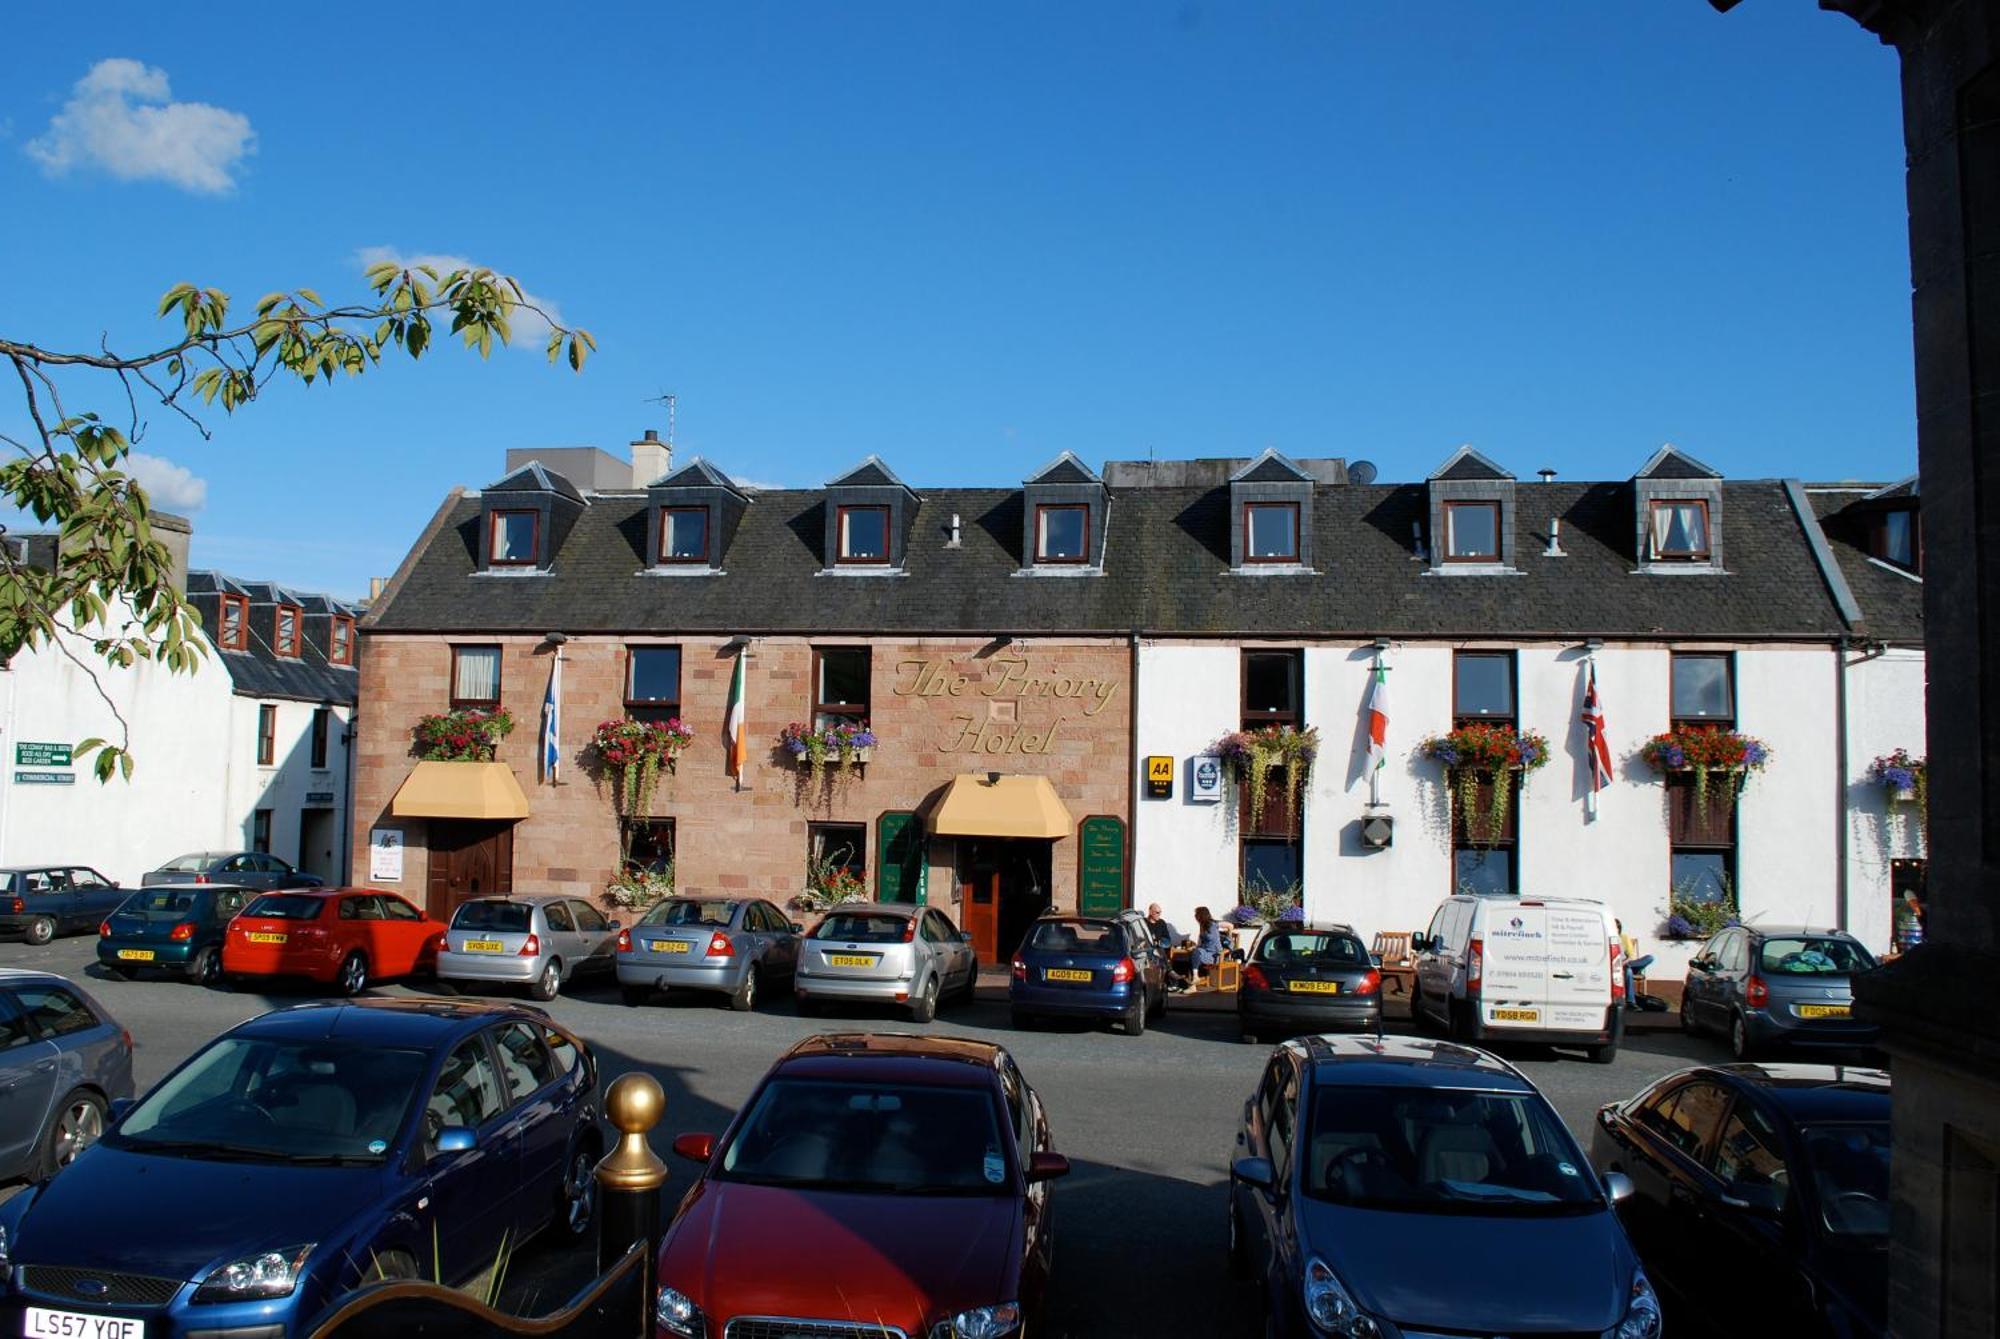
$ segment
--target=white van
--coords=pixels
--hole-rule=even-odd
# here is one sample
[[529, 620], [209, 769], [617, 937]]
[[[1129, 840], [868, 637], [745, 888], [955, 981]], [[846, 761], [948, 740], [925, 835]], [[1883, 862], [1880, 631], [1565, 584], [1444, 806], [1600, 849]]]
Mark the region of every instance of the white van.
[[1457, 895], [1440, 905], [1426, 933], [1412, 935], [1416, 979], [1411, 998], [1412, 1015], [1419, 1029], [1444, 1029], [1460, 1041], [1517, 1040], [1584, 1047], [1595, 1063], [1612, 1061], [1622, 1032], [1623, 979], [1614, 916], [1604, 903], [1582, 899]]

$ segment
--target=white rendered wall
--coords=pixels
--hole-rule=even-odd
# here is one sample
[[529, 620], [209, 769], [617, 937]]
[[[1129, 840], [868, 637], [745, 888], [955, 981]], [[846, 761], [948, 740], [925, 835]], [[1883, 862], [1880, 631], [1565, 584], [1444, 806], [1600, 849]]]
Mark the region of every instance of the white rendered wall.
[[[272, 809], [271, 853], [295, 865], [307, 865], [301, 846], [301, 810], [308, 806], [308, 794], [331, 794], [331, 800], [312, 801], [312, 807], [334, 810], [331, 835], [333, 878], [338, 878], [346, 843], [344, 823], [348, 805], [345, 731], [349, 707], [332, 706], [325, 769], [311, 767], [312, 719], [318, 703], [239, 697], [233, 699], [226, 769], [228, 780], [223, 821], [228, 835], [224, 846], [250, 850], [255, 809]], [[257, 763], [259, 710], [266, 703], [277, 708], [276, 734], [272, 765]]]
[[1134, 768], [1144, 769], [1146, 755], [1169, 755], [1176, 760], [1175, 794], [1169, 800], [1144, 799], [1143, 775], [1133, 821], [1133, 904], [1141, 909], [1158, 901], [1167, 919], [1185, 933], [1193, 927], [1193, 907], [1206, 904], [1218, 917], [1236, 904], [1239, 872], [1234, 806], [1229, 802], [1197, 804], [1187, 802], [1189, 759], [1208, 750], [1220, 736], [1240, 726], [1241, 696], [1240, 649], [1234, 645], [1173, 646], [1148, 644], [1140, 646]]
[[1926, 854], [1921, 825], [1911, 804], [1890, 802], [1888, 794], [1866, 776], [1871, 761], [1900, 747], [1919, 757], [1927, 756], [1925, 713], [1926, 674], [1924, 653], [1914, 649], [1892, 649], [1873, 655], [1850, 651], [1848, 676], [1849, 714], [1848, 798], [1849, 929], [1876, 953], [1889, 948], [1892, 934], [1890, 860], [1898, 858], [1923, 858]]

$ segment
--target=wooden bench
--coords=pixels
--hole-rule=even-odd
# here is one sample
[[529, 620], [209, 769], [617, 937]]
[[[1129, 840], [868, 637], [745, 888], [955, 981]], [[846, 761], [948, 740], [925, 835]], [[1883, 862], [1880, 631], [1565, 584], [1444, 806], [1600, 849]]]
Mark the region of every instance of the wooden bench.
[[1391, 988], [1397, 993], [1407, 996], [1416, 977], [1411, 950], [1411, 932], [1385, 932], [1376, 933], [1370, 954], [1379, 960], [1379, 968], [1385, 988]]

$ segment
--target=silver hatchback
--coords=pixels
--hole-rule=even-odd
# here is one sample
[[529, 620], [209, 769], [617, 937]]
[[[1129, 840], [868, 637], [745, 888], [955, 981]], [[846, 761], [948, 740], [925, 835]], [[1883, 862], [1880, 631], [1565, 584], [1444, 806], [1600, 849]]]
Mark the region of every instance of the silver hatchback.
[[789, 980], [794, 971], [802, 926], [786, 918], [774, 904], [758, 899], [711, 897], [673, 897], [654, 905], [630, 930], [618, 935], [617, 976], [626, 1005], [641, 1005], [658, 989], [688, 989], [725, 994], [736, 1011], [753, 1010], [766, 980]]
[[971, 1000], [977, 980], [978, 962], [968, 934], [961, 933], [940, 910], [907, 904], [859, 902], [840, 905], [826, 915], [801, 945], [795, 987], [801, 1013], [816, 1014], [824, 1004], [842, 1001], [897, 1004], [906, 1007], [913, 1022], [928, 1023], [934, 1019], [942, 999]]
[[459, 905], [453, 913], [435, 969], [440, 980], [461, 984], [524, 986], [536, 1000], [553, 1000], [564, 983], [580, 976], [608, 974], [614, 966], [620, 925], [584, 900], [551, 894], [471, 899]]

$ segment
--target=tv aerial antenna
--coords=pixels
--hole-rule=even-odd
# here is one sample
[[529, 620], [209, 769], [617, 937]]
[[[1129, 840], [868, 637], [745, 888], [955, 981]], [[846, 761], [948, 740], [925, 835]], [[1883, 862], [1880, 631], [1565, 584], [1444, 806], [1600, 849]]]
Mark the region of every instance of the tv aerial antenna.
[[667, 424], [666, 443], [670, 450], [673, 446], [675, 438], [675, 423], [677, 403], [677, 395], [671, 392], [664, 392], [659, 395], [645, 398], [644, 402], [665, 404], [667, 414]]

